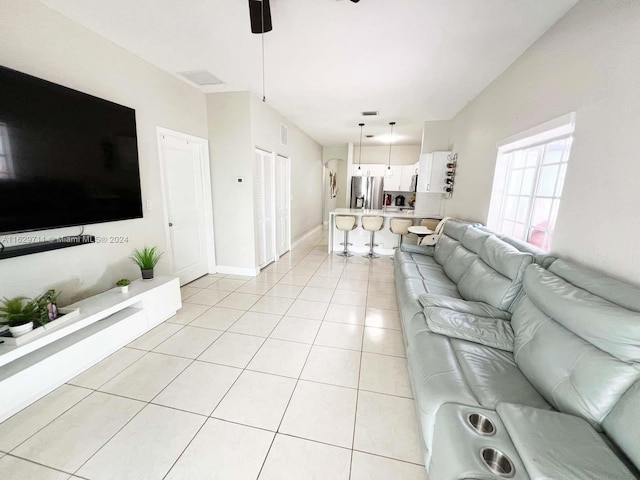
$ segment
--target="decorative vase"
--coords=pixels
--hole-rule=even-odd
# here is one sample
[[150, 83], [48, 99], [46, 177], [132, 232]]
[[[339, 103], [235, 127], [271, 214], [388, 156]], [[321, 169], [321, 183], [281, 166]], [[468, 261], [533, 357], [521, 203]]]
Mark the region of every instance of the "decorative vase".
[[153, 279], [154, 277], [154, 269], [152, 268], [150, 269], [141, 269], [142, 274], [142, 278], [145, 280]]
[[9, 329], [10, 332], [13, 337], [18, 337], [27, 333], [28, 333], [33, 330], [33, 322], [30, 322], [25, 324], [17, 326], [10, 326]]
[[127, 293], [128, 293], [129, 285], [124, 285], [126, 286], [119, 286], [120, 292], [124, 294]]

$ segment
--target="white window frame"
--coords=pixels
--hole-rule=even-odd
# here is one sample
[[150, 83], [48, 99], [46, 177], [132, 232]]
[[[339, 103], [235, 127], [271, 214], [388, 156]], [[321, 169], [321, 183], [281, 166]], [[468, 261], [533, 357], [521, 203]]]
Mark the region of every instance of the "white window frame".
[[[528, 130], [507, 138], [497, 144], [498, 149], [488, 222], [488, 226], [497, 231], [535, 245], [546, 251], [550, 250], [561, 200], [563, 187], [575, 129], [575, 113], [573, 112]], [[543, 195], [538, 194], [544, 167], [558, 166], [552, 193]], [[558, 160], [548, 163], [543, 163], [548, 146], [562, 141], [564, 143], [561, 156]], [[550, 201], [549, 211], [545, 220], [534, 220], [534, 209], [536, 201]], [[520, 185], [516, 192], [509, 191], [515, 174], [520, 176]], [[530, 192], [523, 191], [527, 174], [529, 178]], [[534, 164], [530, 160], [530, 154], [535, 154]], [[515, 167], [514, 163], [519, 156], [520, 164]], [[535, 234], [536, 242], [532, 241]]]

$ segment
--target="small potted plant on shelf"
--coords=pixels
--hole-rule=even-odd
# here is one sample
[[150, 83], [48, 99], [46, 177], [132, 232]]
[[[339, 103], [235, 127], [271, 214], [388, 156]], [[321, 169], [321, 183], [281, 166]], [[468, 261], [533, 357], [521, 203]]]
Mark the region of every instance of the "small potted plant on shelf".
[[145, 246], [142, 250], [135, 249], [133, 255], [130, 257], [132, 261], [138, 265], [141, 270], [143, 280], [144, 279], [152, 279], [154, 275], [154, 268], [157, 264], [163, 254], [157, 251], [157, 247], [149, 247]]
[[119, 287], [121, 293], [127, 293], [128, 291], [129, 286], [131, 282], [127, 279], [121, 279], [116, 282], [116, 286]]
[[60, 293], [53, 289], [51, 289], [36, 300], [38, 307], [38, 322], [42, 327], [47, 323], [56, 319], [60, 316], [60, 313], [57, 304], [57, 300]]
[[9, 326], [9, 331], [14, 338], [25, 334], [33, 330], [34, 321], [39, 321], [39, 311], [38, 300], [29, 300], [25, 297], [18, 297], [11, 299], [4, 298], [0, 304], [0, 322]]

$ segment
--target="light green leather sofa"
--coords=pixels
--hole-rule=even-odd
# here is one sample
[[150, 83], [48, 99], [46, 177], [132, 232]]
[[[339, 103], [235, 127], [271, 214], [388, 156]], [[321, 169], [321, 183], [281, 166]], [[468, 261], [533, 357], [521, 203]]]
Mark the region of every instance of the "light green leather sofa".
[[[425, 451], [425, 464], [432, 480], [500, 478], [500, 468], [511, 469], [511, 479], [621, 479], [637, 477], [640, 460], [640, 290], [567, 261], [547, 256], [527, 245], [501, 238], [484, 229], [461, 222], [449, 221], [436, 247], [406, 246], [395, 255], [396, 290], [407, 348], [408, 365]], [[474, 431], [467, 418], [480, 413], [494, 426], [490, 436]], [[497, 471], [491, 472], [483, 460], [481, 452], [490, 457], [494, 449], [509, 457], [511, 465], [493, 464]]]

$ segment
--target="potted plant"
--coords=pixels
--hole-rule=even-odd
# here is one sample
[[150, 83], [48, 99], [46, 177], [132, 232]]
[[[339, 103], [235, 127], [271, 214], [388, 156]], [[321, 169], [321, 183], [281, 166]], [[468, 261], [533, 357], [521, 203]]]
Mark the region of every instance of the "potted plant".
[[60, 293], [55, 291], [54, 289], [50, 289], [44, 294], [36, 300], [38, 307], [38, 323], [42, 326], [51, 321], [59, 317], [60, 313], [57, 304], [57, 300]]
[[29, 301], [26, 297], [18, 297], [11, 299], [4, 298], [0, 305], [0, 321], [8, 326], [12, 336], [17, 337], [33, 330], [33, 322], [39, 320], [39, 308], [37, 299]]
[[127, 293], [130, 284], [130, 280], [126, 279], [121, 279], [116, 282], [116, 286], [119, 287], [121, 293]]
[[143, 280], [144, 279], [152, 279], [154, 275], [154, 268], [163, 254], [158, 252], [156, 247], [149, 247], [145, 246], [142, 250], [135, 249], [133, 255], [130, 257], [132, 261], [138, 265], [141, 270]]

